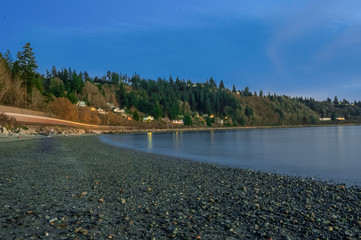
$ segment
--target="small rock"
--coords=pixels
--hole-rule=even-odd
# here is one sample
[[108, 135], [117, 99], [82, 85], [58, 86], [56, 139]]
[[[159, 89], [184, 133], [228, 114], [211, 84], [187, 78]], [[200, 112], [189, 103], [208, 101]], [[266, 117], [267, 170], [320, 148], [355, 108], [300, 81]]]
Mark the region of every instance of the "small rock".
[[9, 134], [8, 130], [4, 127], [1, 128], [1, 133], [4, 135], [9, 135]]
[[104, 199], [103, 198], [99, 198], [98, 201], [100, 203], [104, 203]]
[[49, 220], [50, 225], [51, 224], [58, 220], [57, 218], [53, 218]]
[[121, 203], [124, 204], [125, 204], [126, 200], [123, 198], [121, 198]]

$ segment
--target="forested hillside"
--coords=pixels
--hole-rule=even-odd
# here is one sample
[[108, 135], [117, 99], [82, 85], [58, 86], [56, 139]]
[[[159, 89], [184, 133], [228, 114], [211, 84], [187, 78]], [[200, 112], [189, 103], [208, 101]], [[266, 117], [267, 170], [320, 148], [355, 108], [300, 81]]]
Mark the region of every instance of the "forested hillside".
[[[153, 116], [159, 127], [166, 125], [169, 127], [170, 120], [184, 120], [185, 125], [208, 126], [291, 125], [310, 124], [318, 124], [320, 117], [334, 120], [338, 117], [343, 117], [348, 120], [359, 121], [361, 114], [361, 102], [350, 103], [346, 100], [339, 102], [336, 97], [333, 102], [329, 99], [323, 102], [312, 99], [293, 98], [268, 94], [264, 96], [263, 91], [251, 93], [248, 87], [238, 91], [233, 85], [232, 91], [225, 87], [223, 81], [217, 82], [211, 77], [203, 83], [197, 83], [187, 80], [169, 77], [168, 79], [160, 78], [156, 80], [144, 79], [138, 74], [129, 77], [125, 74], [109, 71], [103, 76], [90, 76], [86, 71], [78, 72], [70, 68], [57, 69], [55, 66], [44, 74], [38, 73], [35, 53], [28, 42], [17, 55], [15, 61], [8, 50], [0, 55], [0, 103], [8, 105], [50, 112], [62, 118], [70, 120], [97, 124], [114, 125], [140, 125], [140, 116]], [[124, 114], [112, 113], [110, 108], [122, 108], [132, 119], [124, 118]], [[86, 107], [80, 107], [74, 105], [79, 101], [85, 101]], [[104, 109], [108, 114], [100, 114], [93, 109]]]

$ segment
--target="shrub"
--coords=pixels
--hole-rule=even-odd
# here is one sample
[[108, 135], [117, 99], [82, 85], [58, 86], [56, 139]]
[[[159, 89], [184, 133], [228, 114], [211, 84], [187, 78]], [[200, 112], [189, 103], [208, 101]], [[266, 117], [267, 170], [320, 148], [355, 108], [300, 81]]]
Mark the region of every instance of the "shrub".
[[0, 125], [5, 127], [8, 128], [13, 128], [18, 126], [18, 123], [15, 118], [9, 116], [4, 114], [0, 114]]

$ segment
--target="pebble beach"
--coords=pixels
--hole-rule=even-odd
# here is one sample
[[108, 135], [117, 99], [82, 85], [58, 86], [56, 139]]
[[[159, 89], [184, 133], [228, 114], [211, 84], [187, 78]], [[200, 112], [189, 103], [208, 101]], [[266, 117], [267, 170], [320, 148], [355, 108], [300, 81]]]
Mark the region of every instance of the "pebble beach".
[[152, 154], [114, 147], [101, 142], [98, 136], [63, 136], [30, 138], [26, 139], [0, 140], [0, 239], [361, 239], [361, 188], [329, 183], [310, 179], [290, 177], [256, 171], [230, 168]]

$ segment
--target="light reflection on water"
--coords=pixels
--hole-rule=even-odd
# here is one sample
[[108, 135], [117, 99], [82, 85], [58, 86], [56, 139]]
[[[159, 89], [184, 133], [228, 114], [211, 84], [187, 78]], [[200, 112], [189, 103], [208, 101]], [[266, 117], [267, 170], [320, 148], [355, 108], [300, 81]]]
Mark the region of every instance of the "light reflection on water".
[[147, 133], [148, 137], [147, 141], [148, 139], [148, 149], [152, 149], [153, 148], [152, 141], [152, 132], [149, 132]]
[[245, 168], [293, 175], [317, 178], [361, 186], [361, 145], [359, 141], [361, 130], [361, 126], [341, 126], [338, 127], [298, 128], [276, 129], [263, 129], [218, 131], [194, 132], [154, 133], [137, 134], [109, 135], [100, 136], [101, 141], [117, 146], [148, 152], [172, 156], [240, 168]]

